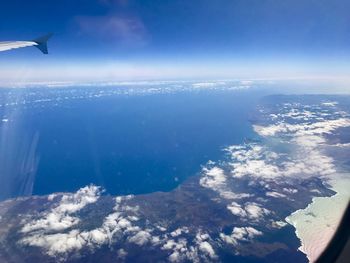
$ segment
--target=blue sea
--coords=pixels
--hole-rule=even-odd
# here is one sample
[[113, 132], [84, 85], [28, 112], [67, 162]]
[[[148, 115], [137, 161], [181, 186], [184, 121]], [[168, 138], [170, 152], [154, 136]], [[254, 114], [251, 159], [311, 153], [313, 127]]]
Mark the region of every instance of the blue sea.
[[93, 184], [102, 186], [108, 194], [116, 195], [148, 193], [158, 191], [169, 191], [175, 188], [190, 176], [196, 175], [209, 160], [218, 160], [222, 158], [222, 148], [229, 145], [242, 143], [246, 139], [251, 139], [255, 137], [251, 126], [250, 119], [260, 98], [264, 95], [265, 91], [249, 90], [227, 90], [223, 89], [192, 91], [156, 92], [148, 94], [111, 93], [107, 96], [86, 96], [86, 89], [90, 94], [104, 94], [114, 88], [90, 88], [26, 89], [1, 89], [2, 106], [0, 108], [1, 119], [0, 126], [1, 137], [0, 148], [0, 160], [2, 176], [1, 199], [24, 195], [42, 195], [57, 192], [74, 191], [83, 186]]

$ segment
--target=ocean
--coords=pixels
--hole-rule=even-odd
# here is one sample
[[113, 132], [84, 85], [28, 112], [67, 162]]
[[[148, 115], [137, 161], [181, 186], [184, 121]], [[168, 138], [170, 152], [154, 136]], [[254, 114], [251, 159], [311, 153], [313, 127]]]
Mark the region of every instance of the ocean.
[[[211, 90], [162, 92], [144, 93], [140, 94], [118, 93], [105, 96], [86, 96], [86, 89], [94, 94], [94, 88], [90, 87], [85, 89], [69, 88], [45, 90], [41, 89], [30, 89], [17, 91], [4, 89], [0, 92], [11, 92], [10, 96], [2, 94], [3, 104], [0, 111], [2, 118], [0, 129], [1, 134], [0, 153], [5, 153], [0, 158], [2, 173], [1, 199], [24, 195], [43, 195], [55, 192], [68, 192], [75, 191], [81, 187], [90, 184], [102, 186], [108, 194], [117, 195], [148, 193], [158, 191], [171, 191], [187, 178], [199, 172], [202, 166], [210, 160], [219, 160], [222, 156], [222, 148], [229, 145], [242, 143], [246, 139], [253, 139], [255, 135], [249, 122], [251, 115], [265, 91], [249, 90]], [[96, 94], [105, 94], [112, 87], [96, 89]], [[9, 106], [10, 102], [19, 97], [26, 103], [16, 103]], [[29, 96], [31, 100], [24, 101]]]

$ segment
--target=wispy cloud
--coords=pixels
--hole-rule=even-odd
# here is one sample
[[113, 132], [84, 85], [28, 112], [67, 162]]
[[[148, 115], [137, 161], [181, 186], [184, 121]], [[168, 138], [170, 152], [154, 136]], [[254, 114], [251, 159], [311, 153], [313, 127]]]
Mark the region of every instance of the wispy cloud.
[[76, 18], [77, 23], [81, 32], [81, 33], [98, 38], [103, 41], [111, 41], [117, 46], [124, 45], [128, 45], [128, 47], [138, 47], [147, 44], [150, 38], [148, 33], [146, 27], [140, 18], [136, 16], [130, 16], [114, 14], [110, 14], [103, 16], [80, 16]]

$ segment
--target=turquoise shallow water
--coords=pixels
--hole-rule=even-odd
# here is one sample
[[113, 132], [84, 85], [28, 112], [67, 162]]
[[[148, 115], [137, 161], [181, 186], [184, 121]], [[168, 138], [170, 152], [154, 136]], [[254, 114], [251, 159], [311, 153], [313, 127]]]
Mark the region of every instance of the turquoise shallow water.
[[[6, 194], [14, 196], [31, 193], [40, 195], [55, 192], [72, 191], [91, 183], [103, 186], [109, 194], [137, 194], [158, 191], [170, 191], [191, 175], [195, 175], [208, 160], [218, 160], [222, 155], [221, 149], [227, 145], [243, 143], [244, 139], [254, 137], [249, 119], [262, 93], [248, 90], [216, 90], [193, 92], [189, 91], [146, 95], [115, 95], [95, 98], [63, 99], [62, 91], [58, 90], [47, 95], [52, 101], [23, 105], [2, 109], [3, 118], [9, 118], [1, 124], [7, 127], [7, 133], [2, 128], [2, 138], [8, 141], [4, 145], [12, 149], [13, 155], [7, 157], [7, 172], [12, 180], [14, 173], [21, 186], [18, 190], [13, 188]], [[72, 89], [72, 93], [78, 98], [80, 89]], [[45, 91], [40, 90], [40, 98], [45, 97]], [[21, 91], [21, 97], [25, 96], [28, 91]], [[65, 97], [70, 90], [64, 89]], [[62, 100], [56, 99], [62, 96]]]

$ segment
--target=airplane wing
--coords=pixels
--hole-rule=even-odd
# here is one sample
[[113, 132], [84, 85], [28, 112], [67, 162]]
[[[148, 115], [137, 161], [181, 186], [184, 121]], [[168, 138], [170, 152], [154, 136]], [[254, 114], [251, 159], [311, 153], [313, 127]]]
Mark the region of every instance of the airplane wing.
[[20, 48], [34, 46], [39, 49], [42, 53], [47, 54], [48, 54], [47, 42], [48, 40], [52, 35], [53, 34], [49, 34], [30, 41], [10, 41], [0, 42], [0, 52], [3, 51]]

